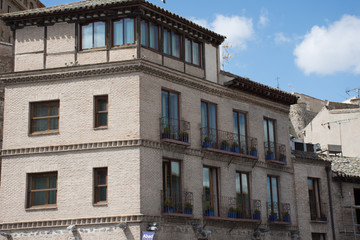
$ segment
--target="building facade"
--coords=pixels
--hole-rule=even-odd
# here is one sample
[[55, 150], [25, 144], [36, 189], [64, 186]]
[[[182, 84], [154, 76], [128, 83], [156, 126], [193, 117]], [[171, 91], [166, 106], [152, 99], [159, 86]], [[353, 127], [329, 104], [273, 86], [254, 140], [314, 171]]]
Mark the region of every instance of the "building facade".
[[[105, 1], [85, 1], [64, 5], [3, 15], [3, 20], [15, 29], [15, 72], [1, 76], [5, 86], [5, 109], [0, 192], [0, 232], [4, 238], [25, 239], [143, 239], [155, 233], [156, 239], [333, 239], [329, 218], [331, 211], [317, 206], [330, 205], [327, 186], [325, 168], [330, 163], [309, 161], [306, 157], [291, 154], [289, 139], [289, 105], [296, 103], [296, 96], [220, 70], [219, 46], [225, 38], [176, 15], [143, 0], [110, 0]], [[323, 201], [310, 201], [307, 197], [311, 189], [313, 196], [321, 195]]]

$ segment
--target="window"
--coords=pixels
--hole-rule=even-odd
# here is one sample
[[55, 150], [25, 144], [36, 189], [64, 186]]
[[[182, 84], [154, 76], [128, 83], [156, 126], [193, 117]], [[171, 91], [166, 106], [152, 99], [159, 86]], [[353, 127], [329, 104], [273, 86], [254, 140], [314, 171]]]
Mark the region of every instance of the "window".
[[163, 179], [164, 203], [170, 207], [174, 208], [175, 212], [180, 212], [182, 211], [181, 206], [182, 206], [181, 201], [181, 176], [180, 163], [179, 161], [169, 160], [164, 160], [163, 165]]
[[[212, 167], [203, 167], [203, 203], [203, 207], [205, 211], [206, 216], [217, 215], [218, 209], [218, 192], [217, 173], [217, 169]], [[208, 214], [206, 211], [213, 211], [212, 214], [208, 212]]]
[[108, 125], [108, 96], [106, 95], [102, 96], [95, 96], [95, 128], [107, 127]]
[[89, 49], [94, 48], [105, 47], [105, 22], [94, 22], [92, 23], [87, 24], [81, 26], [81, 37], [82, 35], [81, 44], [81, 49]]
[[27, 206], [28, 208], [32, 207], [47, 206], [55, 206], [57, 199], [57, 172], [51, 172], [49, 173], [44, 173], [28, 174], [28, 199]]
[[4, 0], [0, 0], [0, 8], [3, 9], [4, 9]]
[[191, 40], [187, 38], [185, 38], [185, 61], [189, 63], [191, 63], [195, 65], [200, 65], [200, 55], [201, 57], [200, 50], [200, 44]]
[[210, 141], [216, 143], [217, 139], [217, 130], [216, 132], [217, 127], [216, 118], [217, 118], [216, 113], [216, 106], [217, 105], [206, 102], [201, 102], [201, 124], [202, 140], [207, 137], [210, 138]]
[[312, 233], [312, 240], [325, 240], [326, 238], [326, 234], [324, 233]]
[[251, 218], [250, 203], [250, 197], [248, 175], [247, 173], [243, 173], [237, 172], [236, 175], [236, 191], [237, 207], [242, 209], [241, 213], [242, 212], [243, 213], [245, 218]]
[[321, 217], [320, 195], [319, 188], [319, 179], [313, 178], [308, 178], [308, 190], [309, 198], [310, 210], [311, 220], [313, 220], [320, 219]]
[[24, 0], [24, 4], [27, 8], [28, 2], [27, 0]]
[[175, 57], [180, 58], [181, 47], [180, 46], [180, 35], [167, 29], [164, 29], [163, 33], [163, 37], [164, 53]]
[[279, 201], [278, 182], [278, 177], [270, 176], [268, 176], [267, 179], [267, 201], [269, 214], [274, 213], [279, 217]]
[[133, 44], [135, 43], [135, 28], [134, 19], [129, 18], [126, 18], [113, 22], [113, 45], [116, 46], [122, 45]]
[[107, 176], [107, 168], [95, 168], [94, 171], [94, 204], [99, 204], [108, 202], [107, 201], [107, 185], [108, 181]]
[[12, 12], [11, 11], [11, 6], [8, 6], [8, 13]]
[[58, 101], [40, 102], [35, 102], [30, 104], [31, 108], [31, 133], [37, 133], [54, 132], [58, 132], [59, 126], [59, 101], [57, 100]]
[[34, 6], [32, 2], [30, 2], [30, 9], [34, 9]]
[[275, 121], [270, 119], [265, 118], [264, 121], [264, 127], [265, 145], [265, 153], [272, 152], [270, 153], [276, 155], [275, 140]]
[[166, 90], [162, 90], [161, 97], [161, 103], [162, 129], [163, 133], [169, 133], [171, 137], [177, 139], [177, 135], [179, 131], [179, 106], [178, 108], [179, 100], [179, 94], [174, 92], [171, 92]]
[[247, 153], [247, 143], [246, 138], [247, 140], [246, 123], [246, 115], [247, 114], [235, 111], [233, 113], [234, 135], [235, 134], [234, 139], [236, 143], [238, 143], [240, 151], [240, 153]]
[[143, 20], [142, 22], [141, 20], [141, 44], [144, 46], [152, 48], [158, 50], [159, 48], [159, 31], [158, 26], [155, 25], [149, 22]]

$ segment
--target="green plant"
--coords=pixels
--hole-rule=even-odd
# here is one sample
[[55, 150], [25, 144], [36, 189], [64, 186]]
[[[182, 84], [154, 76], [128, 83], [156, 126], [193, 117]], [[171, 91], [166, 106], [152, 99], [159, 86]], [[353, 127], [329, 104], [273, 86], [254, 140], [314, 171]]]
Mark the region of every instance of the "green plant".
[[228, 147], [229, 145], [228, 141], [227, 140], [223, 140], [221, 143], [221, 146], [224, 147]]
[[260, 210], [256, 209], [254, 210], [254, 214], [260, 214], [261, 213]]
[[273, 152], [269, 149], [268, 151], [267, 149], [267, 154], [273, 154]]
[[172, 203], [171, 199], [166, 199], [165, 202], [165, 206], [168, 207], [172, 207]]
[[193, 206], [190, 202], [186, 202], [185, 204], [185, 208], [190, 209], [194, 208], [193, 207]]
[[204, 141], [205, 142], [210, 142], [211, 141], [209, 137], [207, 136], [205, 136]]
[[237, 142], [233, 142], [231, 146], [233, 148], [235, 148], [239, 146]]
[[181, 132], [180, 135], [180, 137], [187, 137], [190, 135], [188, 133], [184, 131], [185, 132]]
[[289, 217], [291, 215], [287, 212], [288, 211], [284, 212], [283, 216], [285, 217]]
[[211, 211], [215, 209], [209, 205], [211, 204], [207, 203], [205, 208], [207, 211]]
[[229, 210], [229, 212], [235, 212], [237, 210], [233, 207], [230, 207]]
[[270, 215], [277, 216], [277, 213], [276, 213], [272, 210], [271, 209]]
[[166, 128], [165, 126], [163, 132], [166, 133], [170, 133], [170, 129], [167, 125]]
[[285, 154], [280, 153], [282, 154], [280, 154], [280, 159], [285, 158], [286, 158]]
[[257, 151], [256, 147], [255, 146], [251, 146], [251, 149], [249, 150], [253, 151]]

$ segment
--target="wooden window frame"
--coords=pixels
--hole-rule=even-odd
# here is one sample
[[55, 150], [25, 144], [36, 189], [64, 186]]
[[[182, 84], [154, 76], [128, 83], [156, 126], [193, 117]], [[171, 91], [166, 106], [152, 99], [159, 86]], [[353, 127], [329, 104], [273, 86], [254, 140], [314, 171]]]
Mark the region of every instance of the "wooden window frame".
[[[316, 178], [308, 177], [308, 181], [312, 181], [313, 191], [313, 192], [312, 196], [314, 200], [315, 214], [316, 212], [315, 218], [320, 220], [322, 211], [321, 206], [321, 202], [320, 187], [319, 178]], [[311, 210], [311, 205], [310, 200], [309, 198], [310, 210], [310, 217], [312, 213]], [[315, 186], [316, 183], [316, 188]], [[317, 194], [317, 198], [316, 196]], [[309, 192], [309, 189], [308, 190]], [[319, 200], [316, 200], [317, 199]]]
[[[250, 216], [246, 216], [249, 217], [251, 217], [251, 211], [252, 207], [251, 200], [251, 192], [249, 178], [249, 173], [247, 172], [236, 171], [236, 174], [240, 174], [239, 181], [240, 179], [239, 185], [240, 183], [240, 189], [241, 193], [240, 193], [241, 195], [243, 191], [242, 186], [242, 174], [245, 174], [247, 179], [248, 193], [249, 209], [248, 209]], [[245, 208], [244, 199], [241, 204], [242, 204], [242, 212], [246, 212], [244, 210]], [[236, 203], [237, 201], [237, 191], [236, 193]]]
[[[217, 209], [217, 216], [220, 216], [220, 200], [219, 177], [219, 169], [216, 167], [205, 165], [204, 164], [203, 169], [208, 167], [209, 171], [209, 179], [210, 189], [210, 193], [211, 203], [214, 204], [209, 206], [214, 208], [214, 213]], [[216, 173], [216, 202], [213, 196], [215, 195], [213, 192], [214, 192], [213, 173], [214, 170]], [[203, 187], [203, 195], [204, 193], [204, 185]]]
[[[160, 26], [154, 23], [144, 19], [141, 19], [140, 24], [140, 45], [147, 48], [151, 49], [155, 51], [160, 51], [160, 42], [161, 36], [160, 38], [161, 33], [161, 29]], [[151, 25], [156, 26], [158, 30], [157, 43], [157, 48], [155, 48], [151, 47], [150, 29]], [[141, 32], [141, 26], [142, 22], [146, 22], [145, 23], [147, 27], [146, 29], [147, 33], [147, 38], [146, 40], [147, 44], [145, 45], [141, 43], [141, 37], [142, 39]]]
[[[209, 115], [209, 104], [214, 105], [215, 107], [215, 116], [216, 126], [215, 133], [216, 141], [218, 141], [218, 113], [217, 104], [205, 100], [201, 100], [200, 111], [201, 113], [201, 107], [202, 103], [206, 104], [207, 123], [207, 135], [208, 137], [210, 132]], [[201, 141], [203, 140], [202, 138]]]
[[[178, 123], [177, 123], [179, 130], [178, 128], [178, 133], [180, 129], [180, 97], [180, 93], [176, 91], [171, 90], [162, 88], [160, 93], [165, 92], [167, 93], [168, 106], [168, 110], [167, 108], [169, 114], [168, 119], [169, 126], [171, 126], [171, 120], [170, 111], [171, 107], [170, 100], [170, 95], [171, 93], [177, 95], [177, 104], [178, 102], [177, 110], [178, 120], [177, 118]], [[161, 102], [162, 104], [162, 101]]]
[[279, 176], [270, 175], [266, 175], [268, 176], [266, 177], [270, 179], [270, 191], [271, 197], [270, 195], [271, 203], [271, 209], [269, 210], [274, 211], [274, 200], [273, 195], [272, 182], [272, 178], [276, 178], [277, 195], [278, 202], [276, 203], [278, 204], [277, 208], [278, 212], [277, 213], [279, 218], [280, 210], [280, 198], [279, 194], [280, 196], [279, 185]]
[[[28, 173], [27, 176], [27, 180], [28, 184], [27, 189], [27, 208], [39, 208], [56, 207], [57, 203], [58, 182], [58, 173], [56, 172], [44, 172], [42, 173]], [[46, 191], [46, 202], [50, 201], [49, 200], [49, 192], [52, 191], [56, 191], [56, 203], [54, 204], [50, 204], [38, 205], [34, 206], [33, 204], [33, 200], [31, 196], [33, 192], [44, 192], [42, 191]], [[49, 188], [43, 189], [32, 189], [30, 188], [34, 185], [34, 181], [36, 177], [47, 177], [47, 187]], [[49, 185], [49, 180], [51, 176], [56, 176], [56, 188], [50, 188]]]
[[[93, 171], [94, 178], [93, 197], [93, 204], [96, 205], [103, 205], [108, 203], [108, 168], [106, 167], [101, 167], [99, 168], [94, 168]], [[97, 189], [102, 187], [106, 187], [106, 201], [98, 201], [99, 197], [97, 194]], [[106, 184], [98, 184], [98, 172], [100, 172], [101, 171], [106, 171]]]
[[[278, 152], [276, 145], [277, 140], [276, 129], [277, 129], [276, 126], [276, 120], [274, 119], [269, 118], [265, 117], [264, 116], [264, 120], [267, 121], [267, 125], [266, 123], [267, 129], [267, 136], [268, 136], [266, 140], [265, 138], [265, 142], [270, 143], [268, 144], [272, 143], [268, 140], [270, 140], [269, 135], [269, 121], [272, 121], [273, 123], [274, 128], [273, 132], [274, 138], [274, 155], [277, 156], [277, 152]], [[265, 149], [265, 154], [267, 151], [267, 150], [271, 148], [269, 144], [268, 149]]]
[[[126, 18], [122, 18], [116, 19], [111, 21], [111, 27], [112, 31], [111, 34], [111, 38], [112, 46], [114, 47], [125, 46], [129, 46], [136, 45], [136, 29], [137, 31], [136, 24], [136, 19], [134, 18], [128, 17], [124, 17]], [[125, 19], [132, 19], [134, 22], [134, 41], [133, 43], [125, 44]], [[123, 44], [121, 45], [115, 45], [115, 38], [114, 40], [115, 34], [115, 28], [114, 23], [119, 21], [123, 20], [122, 26], [123, 28]], [[106, 28], [105, 31], [106, 33]], [[106, 40], [105, 41], [106, 43]]]
[[[179, 206], [182, 206], [182, 193], [183, 195], [182, 186], [182, 164], [180, 160], [165, 158], [164, 157], [162, 166], [163, 170], [162, 172], [163, 176], [163, 183], [164, 199], [163, 199], [165, 203], [166, 197], [167, 188], [166, 185], [166, 177], [165, 172], [166, 164], [169, 164], [170, 166], [170, 175], [172, 176], [172, 172], [171, 163], [173, 162], [177, 162], [179, 165], [179, 170], [180, 192], [179, 191], [180, 197], [180, 201]], [[171, 184], [170, 191], [170, 196], [172, 196], [173, 187], [172, 186], [172, 177], [170, 179], [170, 186]]]
[[[172, 30], [168, 28], [163, 28], [162, 37], [162, 39], [163, 51], [162, 51], [164, 55], [169, 56], [178, 60], [181, 59], [179, 60], [183, 59], [183, 51], [182, 53], [183, 45], [183, 40], [182, 42], [183, 35]], [[173, 37], [173, 34], [175, 34], [179, 36], [179, 40], [180, 46], [179, 52], [180, 56], [178, 57], [173, 55], [173, 50], [172, 45], [173, 45], [172, 41]], [[164, 34], [165, 30], [169, 32], [170, 40], [170, 53], [165, 53], [164, 50]]]
[[[101, 95], [97, 96], [94, 96], [94, 127], [95, 129], [108, 128], [109, 116], [109, 100], [108, 95]], [[107, 117], [107, 122], [105, 126], [100, 126], [99, 123], [99, 115], [106, 113]], [[106, 111], [102, 111], [98, 110], [99, 104], [98, 100], [105, 100], [105, 98], [107, 103], [106, 106]]]
[[241, 150], [241, 146], [240, 135], [241, 137], [240, 127], [239, 114], [243, 114], [245, 118], [245, 134], [242, 136], [245, 136], [245, 145], [247, 150], [249, 148], [248, 143], [248, 116], [247, 112], [245, 112], [237, 110], [233, 110], [233, 113], [237, 114], [237, 118], [238, 120], [237, 124], [238, 132], [236, 133], [234, 133], [238, 135], [238, 141], [239, 147]]
[[[184, 52], [184, 61], [185, 63], [193, 65], [197, 67], [201, 67], [202, 65], [202, 43], [191, 39], [192, 38], [184, 37], [184, 48], [183, 46]], [[193, 55], [193, 43], [195, 43], [199, 45], [199, 49], [198, 53], [199, 59], [199, 64], [195, 64], [194, 62]], [[186, 40], [189, 40], [190, 42], [190, 54], [191, 62], [186, 61]]]
[[314, 239], [315, 236], [317, 239], [318, 240], [324, 240], [328, 239], [326, 237], [326, 233], [318, 233], [312, 232], [311, 235], [311, 239]]
[[[79, 40], [80, 46], [80, 50], [85, 51], [97, 49], [106, 49], [107, 47], [107, 38], [108, 26], [107, 21], [91, 21], [86, 23], [80, 24], [80, 35], [79, 33], [80, 42]], [[105, 23], [105, 36], [104, 34], [105, 41], [105, 45], [100, 47], [94, 47], [94, 43], [95, 39], [94, 34], [94, 24], [98, 22], [102, 22]], [[82, 34], [83, 30], [83, 26], [86, 26], [90, 24], [92, 24], [92, 47], [90, 48], [83, 49], [83, 39]]]
[[[48, 133], [57, 133], [59, 132], [60, 124], [60, 100], [54, 100], [50, 101], [32, 102], [30, 104], [30, 131], [29, 131], [31, 135], [41, 134]], [[48, 109], [48, 116], [39, 117], [35, 117], [35, 110], [37, 106], [38, 105], [47, 105]], [[42, 120], [44, 119], [48, 119], [48, 129], [43, 131], [37, 131], [35, 130], [35, 126], [36, 120]], [[59, 119], [58, 120], [58, 128], [56, 129], [51, 130], [50, 127], [50, 120], [55, 118]], [[58, 114], [56, 115], [50, 115], [50, 111], [51, 107], [56, 106], [57, 104], [58, 110]]]

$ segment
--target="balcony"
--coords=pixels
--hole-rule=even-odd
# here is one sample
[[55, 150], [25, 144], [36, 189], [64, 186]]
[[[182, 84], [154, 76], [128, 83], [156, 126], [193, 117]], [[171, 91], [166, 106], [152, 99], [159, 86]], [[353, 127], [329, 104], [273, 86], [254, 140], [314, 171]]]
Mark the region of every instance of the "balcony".
[[182, 120], [164, 117], [160, 119], [160, 136], [161, 142], [171, 143], [186, 146], [190, 146], [190, 123], [186, 121]]
[[285, 165], [286, 163], [286, 147], [285, 145], [273, 142], [264, 142], [265, 156], [266, 161], [272, 163], [280, 164]]
[[[239, 198], [226, 196], [209, 195], [203, 195], [203, 215], [205, 219], [220, 220], [231, 221], [252, 222], [256, 223], [261, 221], [261, 201], [257, 200], [241, 201], [241, 196], [237, 197]], [[249, 204], [252, 203], [252, 205]]]
[[241, 135], [236, 134], [231, 132], [228, 132], [210, 128], [201, 128], [201, 147], [209, 151], [218, 152], [238, 156], [256, 159], [258, 159], [257, 152], [257, 139], [252, 137]]
[[326, 203], [321, 203], [320, 206], [318, 204], [312, 211], [310, 208], [310, 217], [312, 222], [316, 222], [325, 223], [328, 221], [327, 215], [328, 207]]
[[289, 203], [267, 202], [267, 212], [268, 222], [271, 224], [279, 224], [288, 225], [291, 223], [290, 210], [290, 205]]
[[175, 216], [188, 217], [192, 217], [193, 215], [193, 193], [191, 192], [183, 192], [181, 196], [181, 194], [177, 195], [173, 193], [173, 194], [168, 195], [167, 193], [166, 195], [164, 191], [161, 191], [161, 199], [162, 199], [161, 203], [162, 215]]

